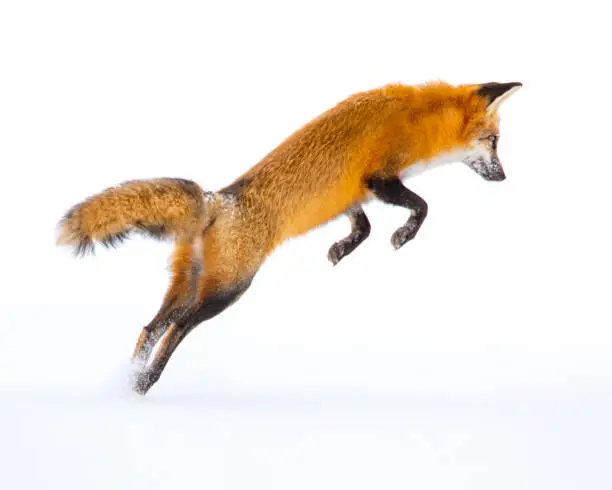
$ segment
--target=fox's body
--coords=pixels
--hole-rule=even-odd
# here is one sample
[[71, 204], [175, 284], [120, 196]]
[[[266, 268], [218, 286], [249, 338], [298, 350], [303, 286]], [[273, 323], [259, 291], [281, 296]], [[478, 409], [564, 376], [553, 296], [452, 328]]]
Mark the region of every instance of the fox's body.
[[291, 135], [254, 166], [218, 192], [205, 192], [194, 182], [182, 179], [160, 179], [128, 182], [90, 198], [68, 212], [61, 224], [59, 243], [74, 245], [78, 253], [85, 253], [96, 240], [108, 245], [121, 240], [132, 230], [142, 230], [154, 236], [171, 237], [176, 242], [172, 263], [172, 282], [157, 316], [143, 331], [134, 353], [135, 358], [145, 364], [154, 345], [167, 330], [160, 351], [150, 367], [144, 366], [136, 381], [136, 390], [144, 394], [157, 379], [174, 349], [193, 327], [224, 310], [244, 293], [266, 258], [283, 240], [303, 234], [345, 213], [351, 218], [352, 234], [332, 246], [328, 257], [334, 264], [353, 251], [369, 235], [370, 225], [360, 204], [373, 197], [413, 210], [410, 218], [393, 236], [392, 243], [397, 249], [415, 236], [427, 213], [426, 202], [402, 185], [400, 178], [423, 170], [437, 162], [462, 160], [488, 180], [503, 180], [504, 175], [495, 152], [499, 102], [521, 84], [495, 84], [455, 86], [437, 83], [420, 86], [393, 85], [353, 95], [322, 114]]
[[[261, 161], [236, 181], [245, 183], [244, 194], [274, 216], [277, 222], [270, 225], [277, 230], [276, 242], [307, 232], [342, 213], [351, 206], [364, 200], [368, 194], [366, 177], [378, 174], [393, 177], [417, 162], [430, 160], [441, 153], [448, 152], [465, 144], [461, 134], [465, 101], [460, 101], [457, 108], [447, 93], [457, 89], [438, 85], [427, 87], [393, 86], [354, 95], [324, 113], [290, 136]], [[444, 120], [427, 121], [428, 115], [433, 112], [429, 107], [437, 103], [446, 114]]]

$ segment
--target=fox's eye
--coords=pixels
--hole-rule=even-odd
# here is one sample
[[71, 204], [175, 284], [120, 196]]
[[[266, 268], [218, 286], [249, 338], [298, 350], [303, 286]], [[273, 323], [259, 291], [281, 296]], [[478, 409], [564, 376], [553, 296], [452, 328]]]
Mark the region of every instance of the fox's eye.
[[488, 139], [494, 147], [497, 142], [497, 138], [498, 139], [497, 135], [491, 135], [486, 139]]

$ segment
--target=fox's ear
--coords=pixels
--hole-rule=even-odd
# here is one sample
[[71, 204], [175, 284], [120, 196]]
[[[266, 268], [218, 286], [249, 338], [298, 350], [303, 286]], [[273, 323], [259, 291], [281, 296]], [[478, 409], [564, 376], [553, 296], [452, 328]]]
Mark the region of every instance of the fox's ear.
[[502, 83], [491, 82], [480, 85], [476, 92], [476, 94], [486, 99], [488, 104], [487, 107], [487, 112], [495, 112], [503, 101], [504, 101], [521, 87], [522, 87], [522, 83], [518, 82]]

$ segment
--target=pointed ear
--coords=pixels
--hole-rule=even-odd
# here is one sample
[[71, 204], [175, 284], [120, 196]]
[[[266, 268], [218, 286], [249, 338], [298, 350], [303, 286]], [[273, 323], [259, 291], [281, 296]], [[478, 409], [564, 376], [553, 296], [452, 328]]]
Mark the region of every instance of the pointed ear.
[[518, 82], [502, 83], [491, 82], [480, 85], [476, 92], [476, 94], [486, 99], [487, 103], [487, 112], [495, 112], [503, 101], [504, 101], [521, 87], [522, 87], [522, 83]]

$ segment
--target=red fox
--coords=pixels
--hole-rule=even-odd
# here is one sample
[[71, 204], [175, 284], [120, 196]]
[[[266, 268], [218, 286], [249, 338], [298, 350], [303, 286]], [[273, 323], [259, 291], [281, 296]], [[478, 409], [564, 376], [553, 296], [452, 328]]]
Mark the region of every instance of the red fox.
[[[502, 181], [506, 177], [497, 155], [499, 109], [500, 103], [523, 85], [519, 82], [458, 85], [436, 82], [413, 86], [393, 84], [349, 96], [299, 129], [232, 183], [216, 192], [205, 191], [193, 181], [176, 178], [128, 181], [92, 196], [71, 208], [59, 222], [58, 244], [72, 246], [77, 257], [93, 251], [95, 241], [109, 247], [121, 243], [131, 231], [142, 232], [156, 238], [170, 238], [175, 242], [171, 264], [171, 282], [157, 314], [141, 332], [131, 358], [137, 368], [132, 388], [143, 396], [156, 383], [174, 351], [192, 329], [219, 314], [239, 299], [250, 286], [259, 268], [275, 248], [286, 239], [303, 234], [341, 215], [347, 215], [351, 223], [351, 234], [331, 245], [327, 257], [334, 265], [353, 252], [370, 234], [370, 223], [361, 204], [372, 198], [410, 210], [409, 218], [392, 234], [391, 243], [396, 250], [415, 237], [427, 215], [427, 202], [404, 186], [401, 179], [440, 163], [461, 161], [487, 181]], [[149, 359], [158, 341], [159, 347], [153, 359]]]

